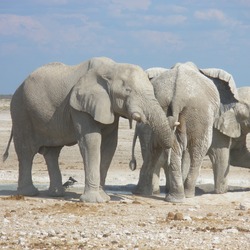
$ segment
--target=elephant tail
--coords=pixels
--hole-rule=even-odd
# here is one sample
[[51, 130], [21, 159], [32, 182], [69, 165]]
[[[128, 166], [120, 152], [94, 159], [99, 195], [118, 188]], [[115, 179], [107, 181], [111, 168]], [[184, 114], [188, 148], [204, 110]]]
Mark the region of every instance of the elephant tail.
[[137, 165], [136, 159], [135, 156], [135, 146], [138, 134], [137, 136], [137, 131], [135, 128], [135, 131], [133, 139], [132, 149], [132, 153], [131, 157], [132, 159], [130, 161], [129, 166], [132, 171], [134, 171], [136, 169]]
[[8, 143], [7, 147], [4, 154], [3, 155], [3, 159], [2, 157], [3, 161], [4, 163], [5, 161], [8, 157], [9, 155], [9, 151], [8, 153], [10, 145], [10, 144], [13, 137], [13, 130], [12, 128], [11, 133]]

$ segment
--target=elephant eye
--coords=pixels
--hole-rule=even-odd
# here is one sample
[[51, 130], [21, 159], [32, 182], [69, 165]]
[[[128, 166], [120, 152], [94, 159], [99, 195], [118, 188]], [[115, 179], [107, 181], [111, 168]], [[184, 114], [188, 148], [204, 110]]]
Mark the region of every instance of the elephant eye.
[[128, 87], [126, 87], [126, 94], [130, 94], [132, 91], [132, 89]]

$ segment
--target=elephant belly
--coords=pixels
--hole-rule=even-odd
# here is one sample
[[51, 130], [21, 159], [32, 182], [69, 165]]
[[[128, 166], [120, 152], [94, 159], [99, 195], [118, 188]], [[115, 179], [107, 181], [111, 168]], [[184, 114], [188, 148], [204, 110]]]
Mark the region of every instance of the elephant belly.
[[53, 147], [57, 146], [72, 145], [76, 144], [77, 141], [76, 138], [73, 125], [71, 122], [65, 122], [68, 120], [59, 119], [58, 121], [52, 120], [47, 123], [43, 124], [40, 124], [40, 126], [35, 127], [36, 140], [39, 145], [40, 143], [40, 146], [48, 146]]

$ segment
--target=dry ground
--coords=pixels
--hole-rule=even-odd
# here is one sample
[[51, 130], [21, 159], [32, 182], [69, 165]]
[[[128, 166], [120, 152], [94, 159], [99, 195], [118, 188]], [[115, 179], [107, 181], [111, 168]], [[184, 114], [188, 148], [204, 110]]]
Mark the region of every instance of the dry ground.
[[[84, 174], [82, 161], [77, 146], [65, 147], [59, 157], [64, 182], [72, 175], [78, 182], [73, 187], [67, 190], [65, 197], [61, 198], [51, 198], [47, 196], [46, 191], [49, 182], [46, 167], [43, 159], [39, 154], [35, 157], [33, 169], [33, 178], [35, 185], [42, 191], [38, 197], [24, 197], [16, 195], [17, 176], [18, 172], [17, 165], [17, 159], [12, 142], [9, 159], [0, 165], [0, 249], [7, 249], [250, 249], [250, 169], [232, 168], [229, 177], [230, 193], [218, 195], [212, 193], [213, 187], [213, 178], [210, 163], [207, 157], [204, 161], [197, 185], [197, 194], [195, 198], [188, 199], [182, 204], [172, 204], [164, 201], [164, 192], [157, 196], [147, 197], [133, 196], [130, 191], [138, 181], [139, 170], [131, 172], [128, 165], [130, 159], [133, 130], [129, 130], [128, 121], [121, 119], [120, 126], [118, 147], [107, 178], [107, 191], [111, 196], [111, 202], [103, 204], [85, 204], [77, 201], [84, 187]], [[3, 154], [8, 141], [11, 128], [11, 121], [9, 111], [9, 100], [0, 100], [0, 154]], [[139, 148], [137, 148], [137, 159], [140, 166], [141, 161]], [[165, 182], [164, 175], [161, 175], [161, 185]]]

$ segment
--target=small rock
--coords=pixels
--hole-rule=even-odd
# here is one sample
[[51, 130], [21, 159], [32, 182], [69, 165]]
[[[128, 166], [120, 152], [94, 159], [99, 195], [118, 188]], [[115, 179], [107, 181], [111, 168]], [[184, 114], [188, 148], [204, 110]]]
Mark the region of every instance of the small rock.
[[250, 209], [250, 199], [246, 199], [242, 202], [241, 202], [239, 206], [240, 210], [246, 210]]
[[186, 215], [186, 216], [183, 217], [184, 220], [188, 221], [192, 221], [192, 218], [191, 217]]
[[6, 224], [10, 222], [8, 219], [4, 218], [3, 221], [4, 224]]
[[214, 237], [212, 241], [212, 244], [219, 244], [221, 241], [219, 237]]
[[36, 224], [40, 226], [43, 226], [47, 223], [44, 221], [38, 221]]
[[169, 212], [167, 216], [166, 220], [174, 220], [174, 218], [175, 214], [173, 212]]
[[230, 233], [235, 234], [239, 233], [238, 229], [234, 228], [228, 228], [230, 229], [226, 229], [221, 232], [226, 233]]
[[174, 219], [175, 220], [184, 220], [184, 218], [183, 214], [178, 212], [178, 213], [175, 214]]
[[4, 218], [11, 217], [11, 213], [10, 212], [6, 212], [4, 216]]
[[25, 238], [20, 237], [18, 240], [18, 244], [22, 246], [26, 245], [25, 244], [25, 240], [26, 242]]
[[28, 233], [21, 231], [20, 231], [19, 234], [20, 236], [24, 236]]
[[51, 229], [48, 231], [48, 236], [51, 237], [55, 236], [56, 234], [55, 230]]
[[188, 208], [188, 211], [197, 211], [197, 209], [195, 208]]
[[106, 238], [110, 236], [110, 233], [105, 233], [101, 236], [105, 238]]

